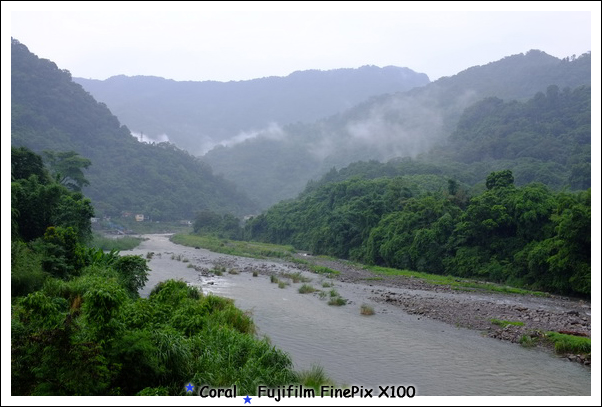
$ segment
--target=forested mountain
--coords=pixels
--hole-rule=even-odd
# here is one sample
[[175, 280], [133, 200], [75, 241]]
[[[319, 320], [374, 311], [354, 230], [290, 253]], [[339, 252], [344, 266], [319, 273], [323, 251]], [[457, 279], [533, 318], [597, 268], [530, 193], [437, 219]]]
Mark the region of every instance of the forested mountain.
[[78, 84], [74, 83], [69, 72], [58, 68], [53, 62], [39, 58], [28, 50], [26, 46], [13, 39], [11, 46], [11, 146], [25, 146], [38, 153], [45, 150], [60, 151], [73, 151], [90, 160], [91, 164], [85, 174], [90, 184], [83, 192], [92, 199], [97, 215], [117, 215], [124, 211], [142, 213], [156, 220], [192, 218], [197, 211], [207, 209], [241, 215], [255, 212], [256, 206], [245, 194], [237, 190], [233, 184], [214, 174], [209, 165], [168, 143], [148, 144], [138, 142], [127, 127], [123, 126], [104, 104], [98, 102]]
[[[514, 177], [509, 169], [488, 174], [484, 192], [472, 196], [454, 179], [431, 175], [395, 176], [363, 179], [358, 176], [343, 180], [314, 185], [297, 199], [281, 202], [246, 223], [244, 233], [246, 239], [293, 245], [298, 249], [394, 268], [480, 279], [565, 294], [589, 295], [591, 291], [591, 189], [572, 193], [551, 191], [543, 184], [533, 183], [520, 187], [514, 186]], [[360, 173], [371, 168], [363, 165], [355, 169]]]
[[516, 185], [520, 186], [537, 181], [557, 190], [564, 188], [573, 190], [588, 189], [591, 184], [591, 87], [583, 85], [575, 89], [566, 88], [561, 92], [556, 85], [550, 85], [545, 93], [540, 91], [532, 98], [523, 102], [515, 101], [506, 102], [496, 97], [487, 98], [468, 107], [460, 118], [456, 129], [450, 136], [447, 142], [416, 158], [396, 158], [384, 163], [376, 161], [358, 161], [338, 170], [332, 169], [318, 180], [308, 182], [306, 192], [326, 183], [342, 181], [355, 177], [366, 179], [397, 176], [432, 175], [450, 177], [479, 192], [483, 190], [486, 176], [491, 172], [506, 169], [513, 170]]
[[[460, 143], [462, 136], [456, 135], [454, 140], [448, 140], [451, 133], [463, 130], [456, 128], [465, 110], [484, 99], [493, 98], [512, 104], [514, 100], [524, 101], [541, 92], [546, 98], [549, 85], [556, 85], [556, 93], [562, 97], [565, 88], [574, 89], [591, 83], [591, 56], [587, 54], [571, 59], [559, 59], [533, 49], [525, 54], [514, 55], [486, 65], [470, 68], [452, 77], [445, 77], [422, 87], [403, 92], [378, 96], [343, 112], [312, 123], [295, 123], [274, 131], [265, 132], [252, 139], [229, 147], [216, 147], [203, 157], [217, 172], [234, 181], [265, 207], [300, 192], [308, 180], [320, 177], [333, 167], [341, 168], [356, 161], [365, 160], [413, 159], [436, 148], [442, 154], [430, 156], [436, 161], [448, 159], [464, 161], [460, 156], [451, 157], [446, 151], [448, 142]], [[507, 167], [499, 161], [486, 164], [481, 175], [486, 176], [488, 170]], [[540, 140], [547, 135], [545, 126], [532, 126], [530, 131], [543, 132], [533, 136]], [[566, 155], [560, 163], [549, 159], [545, 162], [552, 166], [568, 164]], [[514, 157], [508, 152], [498, 159], [513, 160], [519, 156], [518, 151]], [[530, 142], [527, 137], [516, 142], [515, 148]], [[541, 120], [551, 119], [552, 115], [544, 113]], [[521, 138], [516, 132], [508, 140]], [[560, 113], [570, 115], [575, 112], [567, 110]], [[491, 158], [474, 156], [482, 161]], [[562, 174], [555, 178], [567, 178]]]
[[285, 77], [271, 77], [242, 81], [219, 82], [213, 81], [177, 81], [156, 77], [141, 76], [129, 77], [120, 75], [102, 81], [74, 77], [75, 82], [79, 83], [98, 100], [105, 103], [117, 117], [133, 131], [155, 140], [169, 137], [169, 141], [195, 155], [203, 154], [219, 143], [232, 144], [263, 130], [301, 121], [312, 122], [351, 107], [373, 96], [407, 90], [430, 83], [427, 75], [404, 68], [390, 66], [381, 68], [374, 66], [364, 66], [357, 69], [349, 69], [297, 71]]

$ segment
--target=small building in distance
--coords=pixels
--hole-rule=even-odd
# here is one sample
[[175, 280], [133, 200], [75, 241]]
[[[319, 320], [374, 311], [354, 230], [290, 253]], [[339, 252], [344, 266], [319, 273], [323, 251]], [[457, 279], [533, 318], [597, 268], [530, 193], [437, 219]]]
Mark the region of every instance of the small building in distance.
[[135, 220], [138, 222], [144, 221], [144, 215], [142, 214], [136, 214], [135, 216]]

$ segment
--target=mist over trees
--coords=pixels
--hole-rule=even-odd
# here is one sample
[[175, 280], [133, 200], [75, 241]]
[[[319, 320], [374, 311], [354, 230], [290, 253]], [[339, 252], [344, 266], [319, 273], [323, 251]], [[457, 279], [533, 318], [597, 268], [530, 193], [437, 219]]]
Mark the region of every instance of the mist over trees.
[[[26, 46], [13, 39], [11, 46], [11, 145], [17, 147], [24, 146], [42, 155], [43, 151], [63, 152], [46, 157], [64, 182], [83, 190], [93, 203], [98, 215], [116, 216], [125, 211], [144, 214], [154, 220], [192, 219], [196, 211], [208, 209], [243, 215], [257, 211], [257, 205], [230, 182], [215, 174], [208, 164], [169, 143], [146, 144], [137, 141], [104, 104], [96, 102], [93, 97], [72, 80], [69, 71], [58, 69], [55, 63], [31, 54]], [[77, 153], [79, 164], [72, 161], [67, 152]], [[79, 182], [82, 173], [89, 184]], [[81, 173], [69, 172], [78, 168]]]
[[[587, 168], [582, 159], [588, 154], [588, 145], [574, 146], [575, 138], [558, 137], [562, 127], [556, 119], [553, 141], [546, 139], [549, 128], [534, 124], [537, 120], [552, 121], [556, 113], [575, 121], [582, 105], [571, 110], [554, 105], [533, 107], [542, 100], [532, 100], [529, 108], [522, 104], [536, 95], [547, 97], [550, 85], [567, 105], [566, 91], [589, 85], [591, 78], [591, 57], [588, 53], [578, 57], [559, 59], [538, 50], [532, 50], [480, 66], [471, 67], [451, 77], [443, 77], [433, 83], [406, 68], [385, 67], [296, 72], [284, 78], [275, 77], [235, 82], [179, 82], [151, 77], [115, 77], [102, 81], [76, 79], [84, 86], [137, 126], [148, 136], [158, 137], [162, 131], [146, 129], [170, 126], [173, 134], [188, 134], [174, 138], [165, 131], [176, 144], [185, 143], [193, 154], [203, 145], [214, 147], [201, 157], [218, 174], [233, 182], [264, 209], [283, 199], [293, 198], [312, 180], [316, 180], [333, 168], [340, 169], [356, 161], [423, 160], [438, 164], [444, 161], [458, 167], [463, 163], [473, 163], [479, 178], [471, 183], [479, 182], [491, 171], [510, 167], [516, 174], [518, 183], [540, 181], [554, 188], [588, 186]], [[501, 155], [491, 141], [487, 147], [482, 135], [467, 149], [474, 154], [467, 162], [466, 153], [453, 155], [448, 150], [460, 149], [463, 127], [469, 125], [468, 115], [478, 110], [485, 100], [503, 102], [506, 113], [490, 112], [504, 117], [478, 119], [488, 126], [507, 120], [514, 120], [514, 132], [499, 141], [512, 150]], [[534, 152], [556, 147], [561, 143], [568, 143], [564, 157], [552, 153], [545, 156]], [[531, 121], [530, 128], [521, 135], [519, 121], [512, 118], [513, 113]], [[511, 131], [510, 126], [502, 130], [500, 125], [495, 131]], [[487, 149], [496, 150], [496, 154], [488, 156]], [[566, 157], [567, 150], [571, 151], [571, 158]], [[526, 145], [528, 151], [519, 151]]]
[[429, 83], [427, 75], [415, 72], [410, 69], [391, 66], [381, 68], [374, 66], [364, 66], [356, 69], [312, 70], [295, 72], [285, 77], [269, 77], [243, 81], [218, 82], [214, 81], [175, 81], [157, 77], [139, 76], [130, 77], [119, 75], [102, 81], [74, 77], [75, 82], [80, 84], [98, 100], [107, 104], [113, 113], [135, 133], [141, 133], [153, 140], [169, 141], [195, 155], [202, 155], [218, 144], [231, 145], [271, 128], [298, 122], [311, 122], [347, 109], [373, 96], [406, 90]]
[[[527, 166], [527, 157], [544, 161], [547, 166], [567, 165], [564, 158], [559, 162], [549, 158], [534, 155], [535, 148], [522, 157], [516, 152], [522, 145], [531, 143], [530, 138], [538, 138], [541, 148], [549, 130], [542, 125], [534, 126], [533, 120], [551, 121], [547, 125], [552, 127], [555, 114], [562, 114], [566, 119], [585, 123], [585, 119], [576, 116], [589, 113], [582, 96], [574, 110], [554, 104], [535, 106], [547, 98], [547, 89], [557, 89], [560, 103], [570, 104], [566, 90], [589, 85], [591, 80], [591, 57], [587, 53], [573, 60], [561, 60], [539, 51], [531, 51], [482, 66], [468, 69], [452, 77], [442, 78], [425, 86], [402, 92], [375, 97], [341, 113], [312, 123], [298, 123], [283, 127], [277, 135], [265, 133], [237, 145], [214, 148], [203, 157], [217, 172], [234, 181], [265, 208], [281, 200], [294, 197], [310, 179], [316, 179], [334, 167], [340, 169], [356, 161], [403, 159], [420, 159], [426, 154], [433, 163], [443, 160], [466, 162], [460, 156], [450, 157], [447, 151], [449, 143], [460, 142], [458, 124], [466, 109], [485, 99], [492, 98], [512, 104], [516, 100], [517, 113], [533, 123], [523, 137], [516, 131], [504, 141], [513, 145], [514, 155], [509, 152], [502, 157], [475, 156], [471, 161], [490, 162], [488, 171], [503, 168], [490, 160], [513, 160], [518, 158], [523, 161], [512, 165]], [[587, 154], [588, 145], [569, 137], [569, 146], [563, 146], [578, 155]], [[533, 180], [546, 182], [546, 171], [536, 171]], [[554, 177], [565, 178], [564, 169], [553, 168]], [[519, 104], [534, 96], [529, 106]], [[563, 187], [562, 182], [557, 179], [555, 187]], [[569, 172], [578, 170], [570, 164]], [[582, 152], [575, 151], [581, 143]], [[567, 130], [563, 130], [559, 125], [554, 132]], [[484, 144], [482, 137], [476, 144]], [[450, 140], [450, 135], [455, 132], [456, 136]], [[469, 124], [465, 116], [463, 125]], [[555, 135], [556, 143], [562, 142]]]

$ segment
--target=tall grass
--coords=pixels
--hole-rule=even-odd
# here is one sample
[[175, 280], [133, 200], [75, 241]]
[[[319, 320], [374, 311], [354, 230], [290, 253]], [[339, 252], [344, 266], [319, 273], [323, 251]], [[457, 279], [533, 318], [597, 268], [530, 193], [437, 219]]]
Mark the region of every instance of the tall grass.
[[105, 237], [99, 234], [95, 234], [91, 243], [90, 244], [91, 247], [99, 248], [104, 251], [119, 250], [117, 251], [126, 250], [130, 250], [136, 248], [144, 239], [139, 237], [125, 236], [124, 237], [112, 238]]
[[362, 304], [360, 308], [360, 314], [363, 315], [374, 315], [375, 312], [373, 307], [367, 304]]
[[312, 286], [308, 284], [303, 284], [298, 290], [299, 293], [303, 294], [308, 293], [312, 293], [316, 291], [317, 289]]
[[318, 365], [312, 364], [309, 369], [296, 372], [296, 381], [302, 385], [307, 388], [313, 388], [316, 394], [320, 394], [320, 386], [334, 385], [335, 384], [332, 379], [329, 378], [324, 371], [323, 367]]
[[547, 332], [546, 335], [547, 339], [551, 341], [554, 345], [555, 351], [560, 354], [567, 353], [582, 354], [591, 352], [591, 338], [571, 335], [563, 334], [556, 332]]
[[245, 257], [258, 258], [266, 258], [270, 257], [283, 258], [291, 258], [294, 251], [294, 247], [290, 246], [277, 245], [257, 242], [241, 241], [228, 240], [209, 235], [175, 234], [169, 239], [174, 243], [192, 247], [200, 247], [215, 252]]
[[378, 266], [363, 265], [355, 264], [378, 275], [382, 275], [403, 276], [420, 279], [431, 284], [446, 285], [455, 290], [470, 291], [479, 291], [496, 292], [525, 295], [544, 296], [549, 296], [548, 293], [507, 286], [505, 285], [466, 279], [447, 275], [431, 274], [423, 272], [396, 269]]
[[347, 300], [339, 296], [335, 296], [337, 297], [331, 297], [329, 301], [328, 300], [328, 305], [332, 305], [339, 306], [345, 305], [347, 302]]
[[524, 323], [521, 321], [517, 321], [501, 320], [493, 318], [494, 319], [490, 319], [490, 322], [495, 325], [497, 325], [504, 328], [505, 327], [510, 325], [515, 326], [524, 326]]

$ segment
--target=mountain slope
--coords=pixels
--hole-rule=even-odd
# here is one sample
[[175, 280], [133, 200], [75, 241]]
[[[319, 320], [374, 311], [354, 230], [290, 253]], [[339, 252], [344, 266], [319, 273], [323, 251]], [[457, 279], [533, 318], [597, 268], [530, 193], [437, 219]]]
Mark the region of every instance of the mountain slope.
[[365, 66], [357, 69], [341, 69], [325, 71], [314, 70], [294, 72], [286, 77], [271, 77], [242, 81], [219, 82], [211, 81], [177, 81], [154, 77], [137, 76], [133, 77], [115, 76], [103, 81], [79, 78], [74, 78], [75, 82], [79, 83], [98, 100], [104, 102], [119, 119], [135, 132], [141, 132], [152, 139], [166, 139], [194, 154], [202, 154], [219, 143], [230, 144], [250, 136], [263, 129], [276, 125], [283, 125], [299, 121], [310, 122], [339, 112], [376, 95], [403, 91], [429, 83], [428, 77], [406, 68]]
[[98, 102], [78, 84], [74, 83], [68, 70], [59, 70], [54, 62], [39, 58], [30, 52], [25, 45], [13, 39], [11, 49], [11, 121], [11, 146], [25, 146], [36, 152], [45, 150], [66, 151], [72, 150], [91, 160], [92, 164], [85, 174], [91, 185], [83, 191], [91, 199], [98, 215], [118, 215], [123, 211], [143, 213], [155, 219], [179, 219], [192, 218], [195, 212], [204, 209], [235, 213], [240, 215], [256, 211], [256, 206], [246, 195], [238, 191], [233, 184], [214, 174], [209, 166], [196, 158], [168, 143], [151, 145], [138, 142], [104, 104]]
[[[516, 55], [482, 66], [470, 68], [452, 77], [445, 77], [422, 87], [390, 95], [381, 95], [340, 113], [311, 124], [297, 124], [287, 126], [277, 132], [266, 132], [237, 145], [213, 149], [203, 157], [217, 172], [234, 181], [266, 207], [280, 200], [293, 197], [293, 190], [300, 191], [307, 180], [319, 177], [333, 167], [342, 168], [355, 161], [372, 159], [382, 161], [402, 157], [416, 157], [429, 151], [435, 147], [444, 150], [449, 136], [455, 129], [462, 114], [466, 108], [485, 98], [492, 97], [523, 100], [532, 97], [538, 91], [545, 92], [548, 85], [555, 85], [560, 89], [589, 85], [591, 81], [591, 58], [588, 53], [572, 61], [558, 59], [539, 51], [530, 51], [525, 54]], [[290, 162], [303, 162], [301, 171], [284, 173], [280, 169]], [[255, 172], [253, 168], [260, 168], [262, 172]]]

